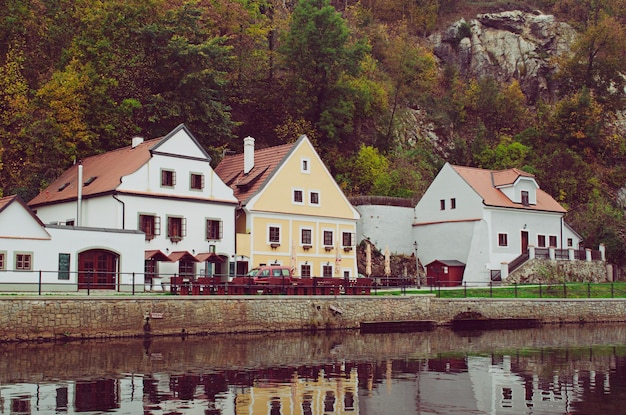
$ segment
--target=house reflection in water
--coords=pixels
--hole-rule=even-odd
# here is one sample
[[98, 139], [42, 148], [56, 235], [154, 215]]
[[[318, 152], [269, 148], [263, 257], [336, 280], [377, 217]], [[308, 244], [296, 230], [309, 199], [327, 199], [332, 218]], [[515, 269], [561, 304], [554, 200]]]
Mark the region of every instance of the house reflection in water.
[[[375, 414], [399, 413], [408, 414], [433, 413], [519, 414], [541, 413], [546, 414], [582, 413], [599, 414], [594, 408], [620, 408], [620, 397], [626, 396], [626, 382], [621, 381], [626, 371], [626, 348], [607, 350], [542, 349], [522, 354], [452, 354], [448, 356], [379, 360], [363, 358], [357, 361], [337, 361], [326, 364], [225, 370], [184, 364], [143, 361], [144, 368], [150, 365], [162, 369], [148, 374], [131, 374], [137, 367], [129, 361], [121, 366], [134, 368], [118, 375], [94, 373], [95, 379], [31, 381], [37, 377], [30, 374], [31, 384], [23, 380], [8, 381], [4, 374], [0, 394], [0, 413], [22, 415], [88, 412], [163, 414], [167, 413], [222, 415], [264, 414], [274, 415]], [[600, 406], [596, 399], [601, 399], [604, 406]], [[90, 368], [80, 368], [86, 374]]]

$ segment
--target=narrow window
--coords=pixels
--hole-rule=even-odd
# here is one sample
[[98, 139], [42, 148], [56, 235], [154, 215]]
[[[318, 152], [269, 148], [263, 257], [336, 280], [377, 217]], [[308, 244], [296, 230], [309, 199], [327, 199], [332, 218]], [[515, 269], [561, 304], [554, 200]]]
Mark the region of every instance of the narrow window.
[[572, 238], [568, 238], [567, 241], [567, 246], [569, 247], [573, 247], [573, 240]]
[[298, 203], [299, 204], [303, 203], [303, 194], [302, 190], [294, 190], [293, 193], [293, 199], [294, 203]]
[[333, 231], [324, 231], [323, 234], [323, 242], [324, 246], [333, 246]]
[[507, 247], [508, 245], [508, 235], [505, 233], [499, 233], [498, 236], [498, 246], [503, 247]]
[[307, 264], [302, 264], [300, 268], [300, 276], [303, 277], [311, 277], [311, 265]]
[[15, 269], [18, 270], [31, 270], [32, 268], [32, 256], [31, 254], [23, 253], [18, 253], [16, 254]]
[[322, 273], [323, 277], [328, 278], [332, 277], [332, 271], [333, 273], [332, 266], [330, 265], [323, 265], [322, 269]]
[[152, 240], [156, 236], [160, 234], [160, 224], [159, 217], [153, 215], [149, 215], [139, 214], [139, 230], [145, 233], [145, 240]]
[[168, 228], [167, 237], [173, 242], [177, 242], [181, 240], [185, 235], [185, 222], [184, 218], [180, 217], [168, 217]]
[[343, 232], [342, 235], [342, 244], [344, 248], [349, 248], [353, 246], [353, 234], [349, 232]]
[[5, 258], [6, 254], [4, 252], [0, 252], [0, 270], [4, 270], [5, 268], [5, 262], [6, 262]]
[[310, 204], [313, 205], [319, 205], [319, 193], [317, 192], [310, 192]]
[[555, 235], [550, 235], [549, 238], [549, 246], [552, 247], [557, 247], [557, 236]]
[[194, 190], [199, 190], [203, 189], [204, 185], [204, 176], [201, 174], [194, 174], [192, 173], [190, 177], [190, 188]]
[[455, 198], [451, 198], [450, 201], [450, 206], [451, 204], [450, 208], [452, 209], [456, 209], [456, 200]]
[[538, 247], [543, 248], [547, 247], [546, 246], [546, 239], [545, 235], [538, 235], [538, 244], [537, 242]]
[[161, 175], [161, 185], [165, 187], [173, 187], [175, 184], [175, 172], [171, 170], [162, 170]]
[[222, 221], [213, 219], [207, 219], [206, 224], [206, 240], [221, 240], [223, 237], [223, 228]]
[[440, 210], [445, 210], [445, 201], [446, 200], [442, 199], [440, 201]]
[[521, 201], [523, 206], [529, 206], [529, 195], [528, 191], [521, 191]]
[[310, 164], [309, 159], [302, 159], [301, 162], [301, 172], [305, 173], [309, 173], [310, 171]]
[[277, 244], [280, 243], [280, 228], [275, 226], [270, 226], [269, 229], [269, 242], [273, 244]]

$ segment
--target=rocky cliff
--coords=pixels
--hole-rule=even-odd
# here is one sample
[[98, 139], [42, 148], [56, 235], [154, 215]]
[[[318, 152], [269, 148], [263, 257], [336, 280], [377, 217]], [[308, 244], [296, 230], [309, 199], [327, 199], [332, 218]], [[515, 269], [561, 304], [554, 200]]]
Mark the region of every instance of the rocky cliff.
[[539, 12], [508, 11], [499, 13], [481, 14], [469, 22], [463, 19], [454, 23], [444, 32], [433, 35], [431, 39], [436, 56], [441, 60], [443, 65], [453, 65], [458, 69], [462, 76], [473, 77], [489, 76], [501, 82], [510, 82], [517, 78], [530, 104], [536, 102], [538, 98], [550, 99], [558, 88], [558, 83], [553, 79], [557, 69], [557, 58], [570, 52], [570, 47], [576, 36], [575, 30], [566, 23], [556, 21], [553, 15], [546, 15]]

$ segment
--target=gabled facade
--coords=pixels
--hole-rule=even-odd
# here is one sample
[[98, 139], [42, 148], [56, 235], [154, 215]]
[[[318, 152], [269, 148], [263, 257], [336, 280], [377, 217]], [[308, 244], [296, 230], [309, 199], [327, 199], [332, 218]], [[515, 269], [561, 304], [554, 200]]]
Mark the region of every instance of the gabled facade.
[[231, 188], [224, 184], [210, 166], [211, 158], [185, 126], [181, 124], [164, 137], [145, 141], [135, 136], [130, 146], [87, 158], [72, 167], [31, 201], [29, 205], [43, 222], [71, 226], [104, 228], [142, 231], [145, 235], [143, 244], [147, 276], [182, 274], [228, 274], [228, 262], [235, 249], [234, 218], [237, 201]]
[[540, 189], [533, 175], [516, 169], [497, 171], [457, 166], [446, 163], [415, 208], [414, 234], [418, 245], [418, 255], [423, 265], [442, 259], [459, 261], [466, 264], [463, 280], [468, 283], [491, 281], [491, 270], [500, 270], [502, 263], [511, 261], [527, 250], [529, 245], [541, 248], [578, 249], [581, 242], [581, 237], [564, 222], [565, 209], [549, 195]]
[[253, 137], [244, 138], [244, 153], [226, 156], [216, 169], [216, 173], [232, 188], [240, 204], [236, 220], [238, 274], [244, 273], [247, 269], [263, 265], [277, 264], [291, 266], [297, 276], [357, 278], [355, 235], [359, 215], [344, 195], [307, 137], [302, 135], [295, 143], [255, 150]]
[[[135, 231], [50, 225], [45, 225], [18, 196], [0, 198], [0, 291], [36, 291], [40, 288], [46, 291], [77, 291], [82, 277], [95, 284], [91, 288], [113, 288], [130, 292], [135, 284], [135, 289], [143, 289], [143, 233]], [[112, 258], [116, 269], [108, 276], [110, 287], [96, 287], [97, 275], [92, 273], [93, 279], [89, 280], [80, 269], [80, 264], [95, 258]]]

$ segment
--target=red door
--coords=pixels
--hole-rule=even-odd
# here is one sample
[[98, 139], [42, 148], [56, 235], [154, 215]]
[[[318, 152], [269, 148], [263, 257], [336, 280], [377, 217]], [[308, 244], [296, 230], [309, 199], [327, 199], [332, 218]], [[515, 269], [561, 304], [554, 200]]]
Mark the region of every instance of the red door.
[[104, 250], [89, 250], [79, 254], [78, 261], [78, 289], [85, 289], [89, 288], [93, 289], [115, 289], [116, 287], [119, 256], [112, 252]]
[[523, 230], [522, 232], [521, 230], [521, 253], [523, 254], [527, 253], [528, 249], [529, 237], [528, 231]]

